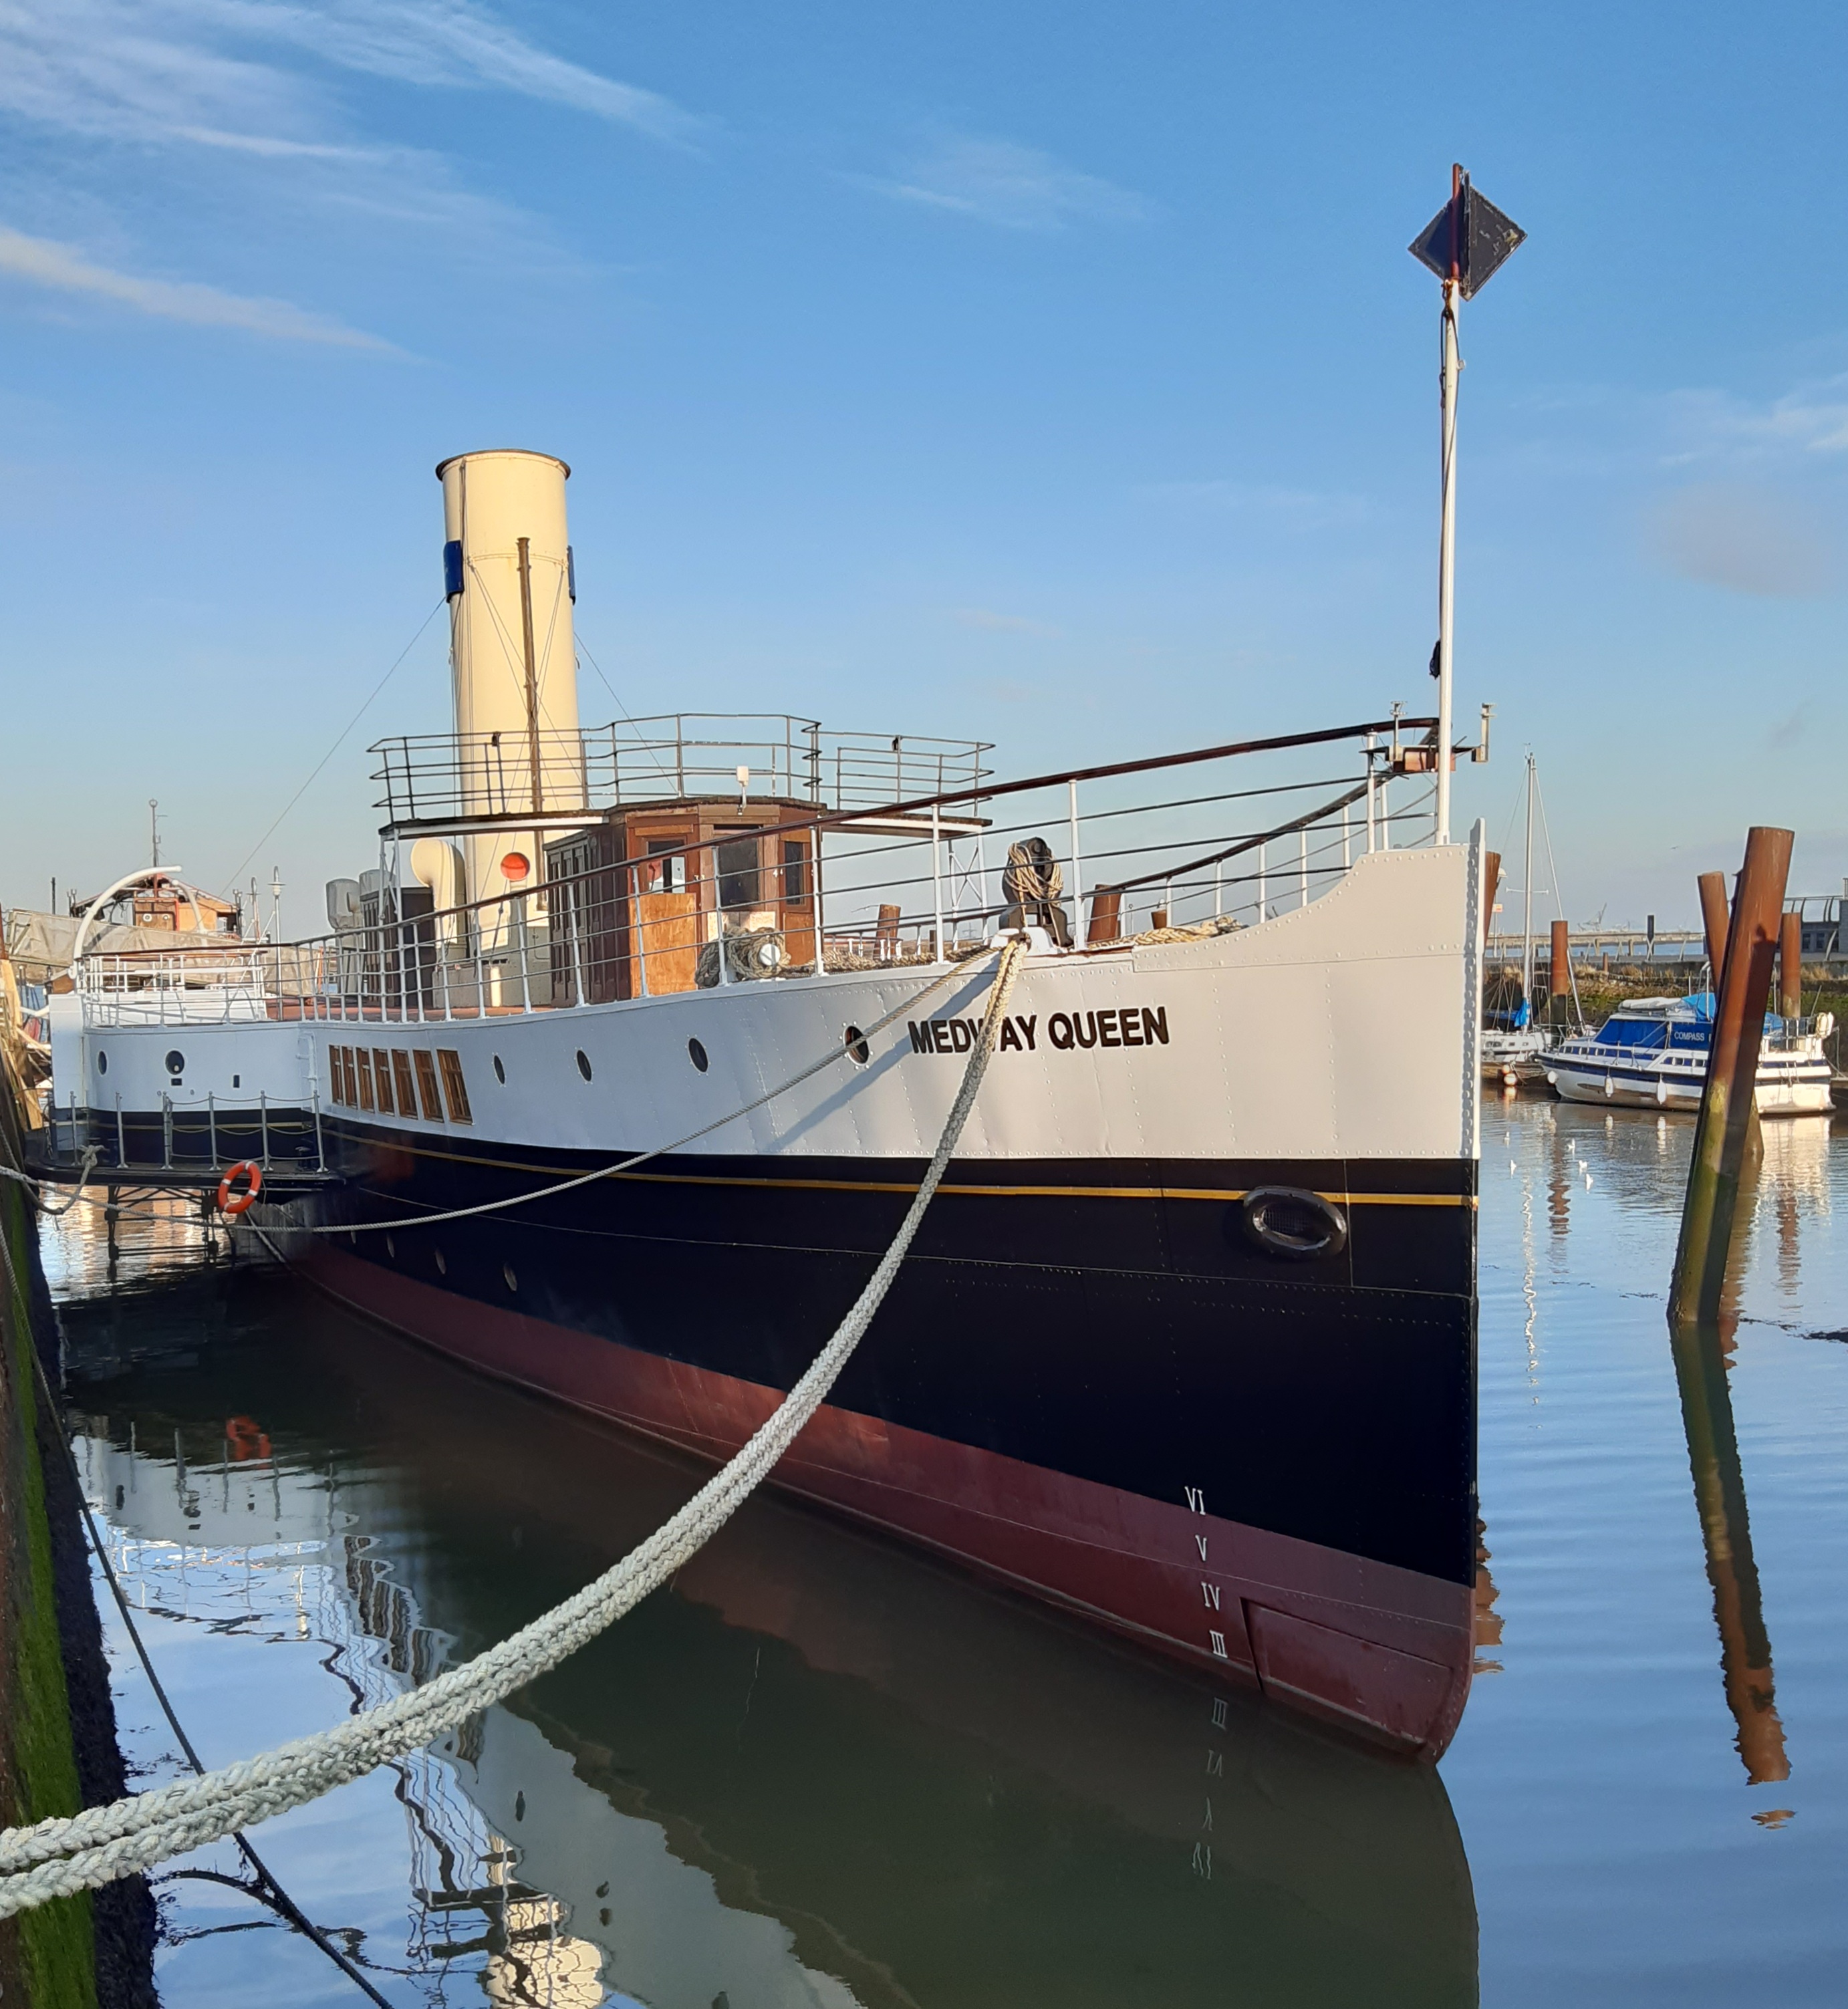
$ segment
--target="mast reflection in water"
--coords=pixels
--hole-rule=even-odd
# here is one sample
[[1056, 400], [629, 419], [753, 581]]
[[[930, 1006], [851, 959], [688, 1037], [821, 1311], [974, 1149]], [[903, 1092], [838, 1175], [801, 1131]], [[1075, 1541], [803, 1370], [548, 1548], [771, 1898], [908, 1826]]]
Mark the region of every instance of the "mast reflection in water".
[[[1272, 2001], [1444, 2005], [1476, 2000], [1476, 1912], [1460, 1834], [1436, 1772], [1376, 1756], [788, 1503], [764, 1497], [633, 1617], [541, 1681], [392, 1769], [397, 1841], [374, 1780], [266, 1827], [264, 1848], [300, 1901], [365, 1959], [394, 1999], [653, 2005]], [[229, 1293], [210, 1283], [66, 1307], [66, 1341], [85, 1473], [162, 1667], [219, 1656], [213, 1688], [180, 1704], [211, 1763], [331, 1720], [330, 1677], [356, 1710], [482, 1649], [577, 1587], [667, 1516], [697, 1482], [693, 1468], [457, 1371], [318, 1306], [274, 1277], [244, 1273]], [[172, 2004], [236, 1998], [250, 1947], [215, 1887], [180, 1883], [163, 1985]], [[264, 1954], [320, 1990], [312, 1952], [269, 1934]]]

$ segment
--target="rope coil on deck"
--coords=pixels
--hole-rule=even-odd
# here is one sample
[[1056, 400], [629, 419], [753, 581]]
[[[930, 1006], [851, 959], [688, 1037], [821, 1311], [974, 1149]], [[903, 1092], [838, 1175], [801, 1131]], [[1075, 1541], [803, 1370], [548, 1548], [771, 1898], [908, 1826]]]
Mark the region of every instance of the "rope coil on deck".
[[332, 1728], [204, 1775], [70, 1816], [0, 1833], [0, 1917], [126, 1876], [310, 1801], [435, 1738], [547, 1671], [626, 1614], [686, 1564], [763, 1481], [824, 1400], [870, 1325], [897, 1274], [959, 1141], [994, 1049], [1026, 944], [1017, 937], [1002, 948], [981, 1029], [933, 1157], [896, 1236], [850, 1310], [802, 1378], [738, 1452], [663, 1526], [583, 1589], [468, 1664]]

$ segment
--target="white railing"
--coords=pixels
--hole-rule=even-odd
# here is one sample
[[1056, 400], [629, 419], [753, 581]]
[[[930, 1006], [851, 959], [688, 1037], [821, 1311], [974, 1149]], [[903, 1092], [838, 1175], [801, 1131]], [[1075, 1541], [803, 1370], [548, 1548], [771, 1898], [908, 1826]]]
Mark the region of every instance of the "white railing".
[[702, 796], [789, 801], [835, 810], [874, 809], [907, 797], [971, 790], [987, 778], [988, 743], [909, 735], [825, 731], [818, 722], [785, 715], [677, 714], [574, 731], [433, 735], [385, 739], [372, 747], [388, 828], [410, 828], [468, 817], [511, 820], [523, 816], [592, 817], [611, 809]]
[[[87, 959], [80, 981], [87, 1024], [193, 1023], [251, 1017], [335, 1022], [451, 1021], [947, 960], [973, 951], [1001, 927], [1036, 925], [1069, 953], [1090, 954], [1158, 930], [1246, 927], [1306, 903], [1332, 886], [1365, 852], [1431, 842], [1435, 793], [1428, 760], [1403, 738], [1430, 721], [1399, 719], [882, 803], [875, 808], [770, 821], [644, 857], [623, 856], [520, 892], [427, 913], [400, 912], [388, 887], [377, 919], [299, 944]], [[1024, 878], [1009, 860], [1014, 845], [1030, 846], [1038, 875]]]

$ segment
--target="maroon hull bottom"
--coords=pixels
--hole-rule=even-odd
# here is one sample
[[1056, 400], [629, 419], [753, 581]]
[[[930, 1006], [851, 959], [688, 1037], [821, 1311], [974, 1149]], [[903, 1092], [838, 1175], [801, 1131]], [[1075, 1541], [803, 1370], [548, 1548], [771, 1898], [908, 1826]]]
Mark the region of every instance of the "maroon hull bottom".
[[[1473, 1655], [1473, 1600], [1468, 1587], [1247, 1525], [1119, 1490], [825, 1405], [777, 1466], [773, 1483], [935, 1550], [1189, 1663], [1255, 1683], [1270, 1696], [1409, 1753], [1434, 1759], [1448, 1746], [1467, 1699]], [[322, 1245], [304, 1264], [307, 1274], [341, 1302], [472, 1366], [717, 1462], [729, 1458], [778, 1406], [780, 1391], [462, 1298]]]

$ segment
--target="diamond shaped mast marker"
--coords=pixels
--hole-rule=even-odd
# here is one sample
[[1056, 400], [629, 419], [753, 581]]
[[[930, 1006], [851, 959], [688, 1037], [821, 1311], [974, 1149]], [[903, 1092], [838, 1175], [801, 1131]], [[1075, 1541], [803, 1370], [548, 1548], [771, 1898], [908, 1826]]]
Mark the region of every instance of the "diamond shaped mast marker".
[[1457, 384], [1461, 367], [1458, 346], [1459, 300], [1472, 299], [1525, 238], [1526, 232], [1477, 192], [1461, 165], [1453, 165], [1451, 197], [1408, 249], [1442, 282], [1442, 333], [1441, 454], [1442, 491], [1438, 642], [1433, 666], [1439, 683], [1435, 839], [1440, 844], [1449, 842], [1453, 695], [1453, 657]]

